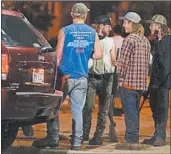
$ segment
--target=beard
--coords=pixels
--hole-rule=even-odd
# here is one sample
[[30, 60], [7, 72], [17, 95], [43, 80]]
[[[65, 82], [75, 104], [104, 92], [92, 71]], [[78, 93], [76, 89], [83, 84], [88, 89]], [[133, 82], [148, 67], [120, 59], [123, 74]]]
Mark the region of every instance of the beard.
[[103, 30], [102, 32], [104, 36], [109, 36], [109, 32]]

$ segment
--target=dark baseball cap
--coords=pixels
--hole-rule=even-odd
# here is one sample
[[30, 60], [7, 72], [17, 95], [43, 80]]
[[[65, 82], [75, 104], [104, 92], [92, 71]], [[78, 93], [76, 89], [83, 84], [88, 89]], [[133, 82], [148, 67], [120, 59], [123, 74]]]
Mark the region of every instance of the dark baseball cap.
[[94, 23], [97, 24], [102, 24], [111, 25], [111, 18], [107, 15], [100, 15], [102, 16], [98, 16], [97, 19], [96, 17]]

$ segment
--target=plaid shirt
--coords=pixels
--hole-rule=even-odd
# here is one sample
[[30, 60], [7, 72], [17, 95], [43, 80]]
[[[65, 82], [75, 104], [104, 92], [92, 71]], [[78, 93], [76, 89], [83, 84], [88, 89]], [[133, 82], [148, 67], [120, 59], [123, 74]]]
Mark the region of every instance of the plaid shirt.
[[136, 34], [129, 34], [124, 40], [121, 48], [120, 57], [118, 61], [116, 63], [118, 76], [119, 86], [121, 86], [125, 85], [134, 89], [135, 90], [147, 90], [148, 86], [147, 81], [149, 69], [150, 59], [150, 54], [151, 46], [149, 42], [145, 36]]

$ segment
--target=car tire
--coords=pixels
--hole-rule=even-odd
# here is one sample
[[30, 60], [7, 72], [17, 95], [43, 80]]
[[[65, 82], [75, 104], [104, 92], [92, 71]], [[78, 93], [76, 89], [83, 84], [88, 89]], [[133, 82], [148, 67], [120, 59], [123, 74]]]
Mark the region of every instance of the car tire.
[[3, 125], [2, 124], [1, 133], [1, 147], [2, 151], [3, 151], [9, 147], [11, 146], [15, 139], [17, 135], [18, 131], [18, 127], [7, 125], [9, 126]]

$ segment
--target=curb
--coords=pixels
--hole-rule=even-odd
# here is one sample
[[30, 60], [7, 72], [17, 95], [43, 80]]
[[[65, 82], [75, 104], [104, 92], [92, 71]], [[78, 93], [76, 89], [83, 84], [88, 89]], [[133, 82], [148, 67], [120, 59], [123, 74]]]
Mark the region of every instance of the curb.
[[[74, 151], [68, 150], [67, 154], [170, 154], [170, 145], [166, 145], [162, 147], [152, 147], [152, 146], [146, 149], [138, 150], [119, 150], [115, 149], [114, 144], [112, 144], [102, 147], [97, 148], [89, 151]], [[106, 147], [107, 149], [109, 151], [106, 151]]]
[[72, 150], [54, 149], [39, 149], [31, 147], [12, 147], [7, 150], [9, 151], [5, 151], [1, 153], [3, 154], [170, 154], [170, 145], [166, 145], [162, 147], [150, 147], [144, 150], [145, 149], [139, 150], [119, 150], [115, 149], [114, 144], [109, 144], [111, 145], [108, 145], [91, 150], [87, 151], [76, 151]]

